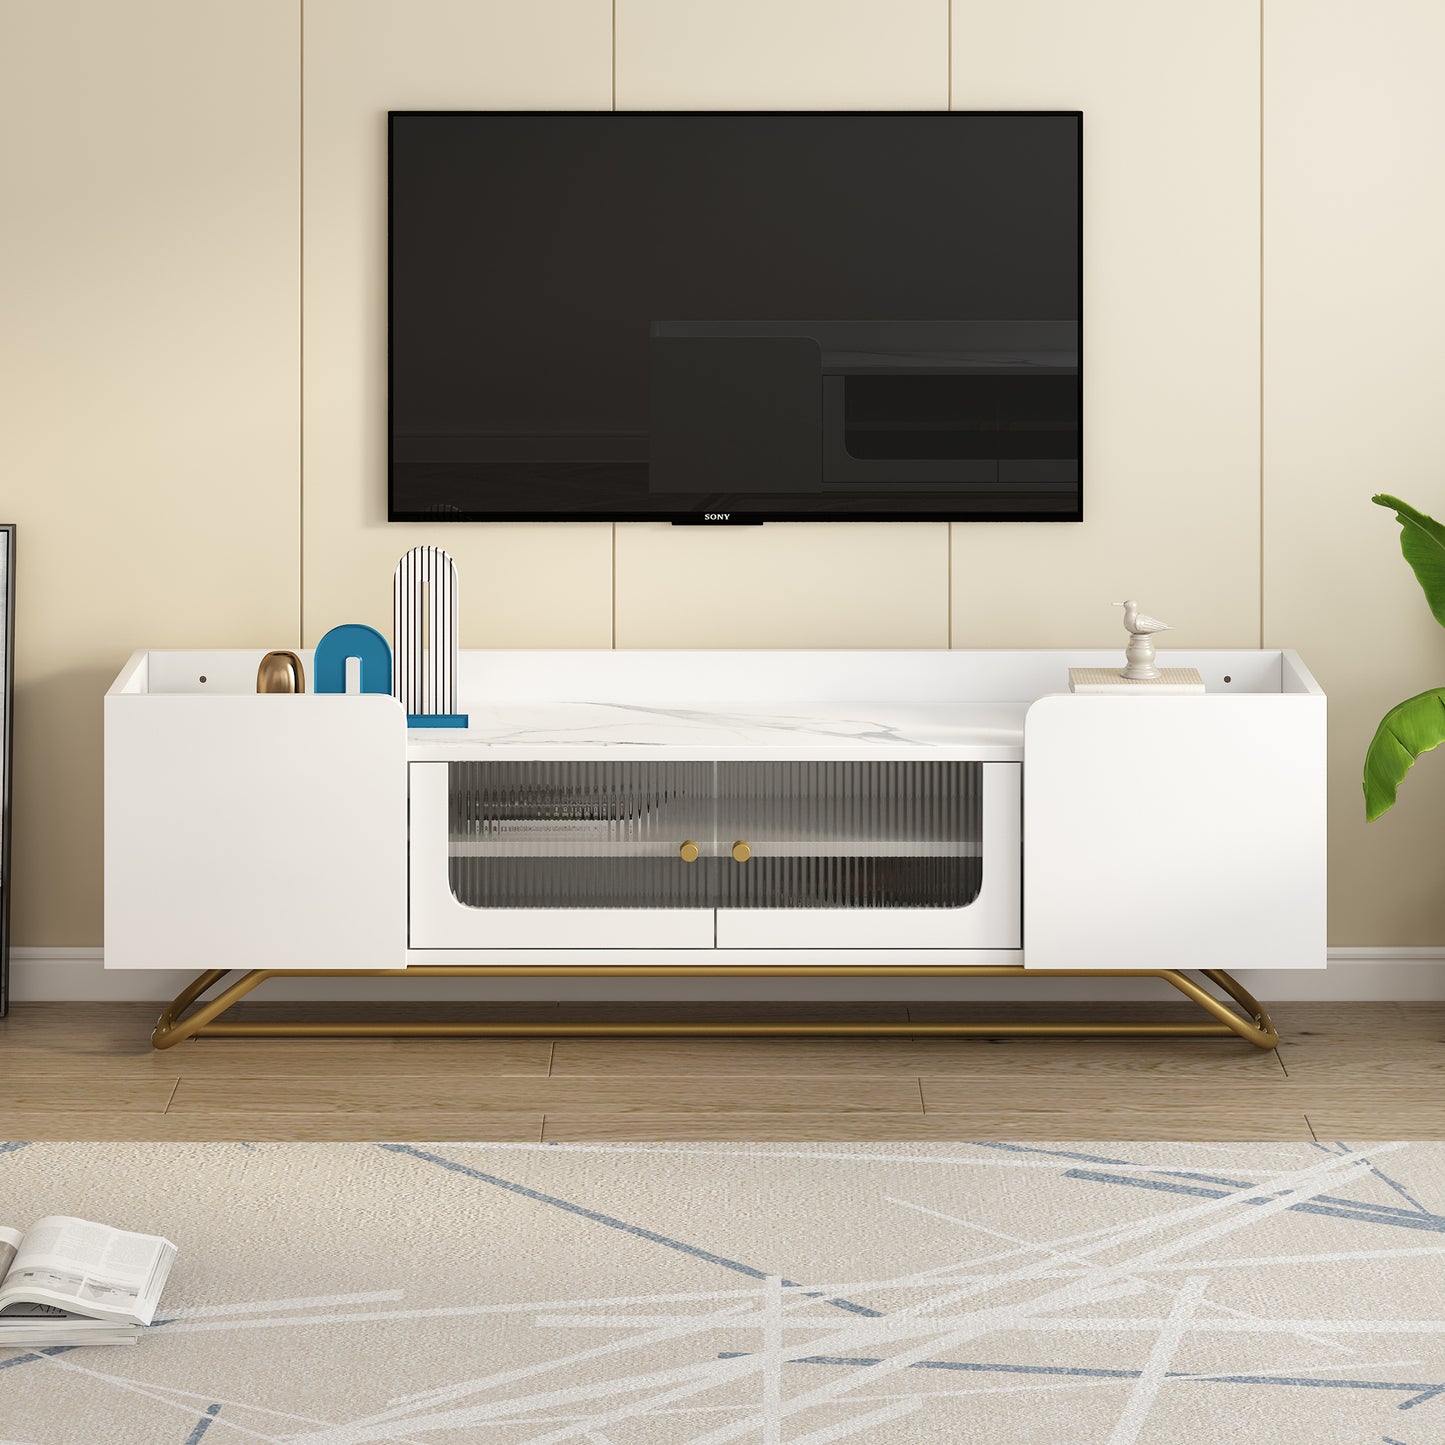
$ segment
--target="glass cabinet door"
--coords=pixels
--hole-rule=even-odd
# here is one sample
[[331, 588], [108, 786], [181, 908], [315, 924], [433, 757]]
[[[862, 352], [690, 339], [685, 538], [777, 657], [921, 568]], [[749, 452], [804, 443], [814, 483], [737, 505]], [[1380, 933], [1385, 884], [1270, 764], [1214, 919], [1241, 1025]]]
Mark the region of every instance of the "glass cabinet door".
[[462, 762], [449, 764], [448, 795], [449, 882], [455, 899], [469, 907], [522, 909], [695, 908], [713, 906], [710, 873], [714, 834], [714, 764], [707, 762], [518, 762]]
[[448, 765], [449, 882], [456, 900], [474, 908], [962, 908], [978, 897], [982, 876], [982, 765], [964, 762], [794, 762], [721, 763], [465, 762]]
[[814, 950], [825, 961], [849, 950], [1018, 950], [1022, 942], [1021, 766], [1015, 762], [720, 763], [719, 838], [742, 843], [734, 858], [724, 857], [716, 936], [719, 949]]
[[720, 763], [717, 768], [717, 830], [723, 853], [716, 904], [723, 908], [913, 909], [966, 907], [979, 895], [982, 878], [982, 765], [968, 762], [792, 762]]
[[520, 760], [417, 763], [411, 766], [411, 945], [413, 949], [798, 949], [1018, 948], [1021, 942], [1020, 765], [953, 761], [546, 762]]

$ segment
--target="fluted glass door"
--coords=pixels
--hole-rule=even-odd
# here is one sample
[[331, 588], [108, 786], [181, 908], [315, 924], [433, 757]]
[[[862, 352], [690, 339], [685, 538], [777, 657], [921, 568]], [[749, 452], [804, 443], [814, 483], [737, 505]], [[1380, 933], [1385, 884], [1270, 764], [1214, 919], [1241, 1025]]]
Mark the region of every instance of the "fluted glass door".
[[480, 909], [959, 909], [975, 901], [982, 881], [982, 766], [965, 762], [452, 762], [448, 776], [449, 886], [459, 902]]
[[518, 762], [449, 763], [449, 870], [452, 893], [460, 902], [478, 908], [585, 909], [691, 909], [712, 907], [716, 889], [713, 880], [715, 764], [708, 762]]
[[732, 909], [909, 909], [965, 907], [977, 897], [982, 882], [981, 764], [964, 762], [792, 762], [719, 763], [717, 823], [721, 857], [717, 906]]

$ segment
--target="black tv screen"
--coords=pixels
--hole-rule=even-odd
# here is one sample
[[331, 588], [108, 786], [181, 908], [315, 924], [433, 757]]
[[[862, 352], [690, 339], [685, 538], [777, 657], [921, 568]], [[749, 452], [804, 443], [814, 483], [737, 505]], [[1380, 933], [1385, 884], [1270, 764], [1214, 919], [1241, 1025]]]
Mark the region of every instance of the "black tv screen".
[[1081, 116], [1078, 112], [738, 113], [518, 113], [392, 112], [389, 118], [389, 515], [393, 521], [636, 520], [737, 524], [774, 520], [1078, 520], [1081, 515]]

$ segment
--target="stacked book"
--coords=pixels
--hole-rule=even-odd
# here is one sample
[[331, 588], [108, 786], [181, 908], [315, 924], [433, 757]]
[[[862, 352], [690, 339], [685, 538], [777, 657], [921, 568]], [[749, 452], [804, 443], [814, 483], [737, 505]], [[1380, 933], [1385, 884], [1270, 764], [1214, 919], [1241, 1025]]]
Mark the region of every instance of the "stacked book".
[[22, 1231], [0, 1226], [0, 1348], [134, 1343], [152, 1322], [176, 1254], [175, 1245], [161, 1237], [128, 1232], [67, 1216], [46, 1216]]

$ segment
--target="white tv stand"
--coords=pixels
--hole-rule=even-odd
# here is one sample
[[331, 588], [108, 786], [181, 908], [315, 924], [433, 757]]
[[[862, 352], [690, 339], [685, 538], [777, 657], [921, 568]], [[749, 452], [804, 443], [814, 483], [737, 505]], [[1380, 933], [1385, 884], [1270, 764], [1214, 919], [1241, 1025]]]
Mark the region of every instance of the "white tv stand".
[[[256, 1025], [213, 1021], [257, 985], [278, 974], [957, 974], [1152, 974], [1174, 985], [1213, 1016], [1201, 1024], [1093, 1026], [1106, 1033], [1234, 1033], [1268, 1047], [1273, 1025], [1220, 966], [1306, 968], [1325, 964], [1325, 696], [1292, 651], [1170, 651], [1169, 664], [1200, 669], [1204, 696], [1069, 695], [1067, 668], [1114, 664], [1116, 651], [463, 652], [459, 691], [468, 729], [408, 731], [400, 705], [386, 696], [256, 695], [257, 650], [134, 653], [105, 698], [106, 967], [210, 967], [161, 1016], [158, 1047], [198, 1033], [644, 1032], [644, 1025]], [[800, 1032], [794, 1025], [664, 1026], [667, 1032]], [[815, 1032], [927, 1032], [907, 1025], [814, 1025]], [[186, 1017], [185, 1010], [234, 969], [246, 974]], [[1198, 971], [1243, 1007], [1231, 1009], [1185, 972]], [[1013, 1031], [1086, 1032], [1082, 1024], [1016, 1025]], [[938, 1032], [1008, 1032], [996, 1025], [946, 1025]]]

